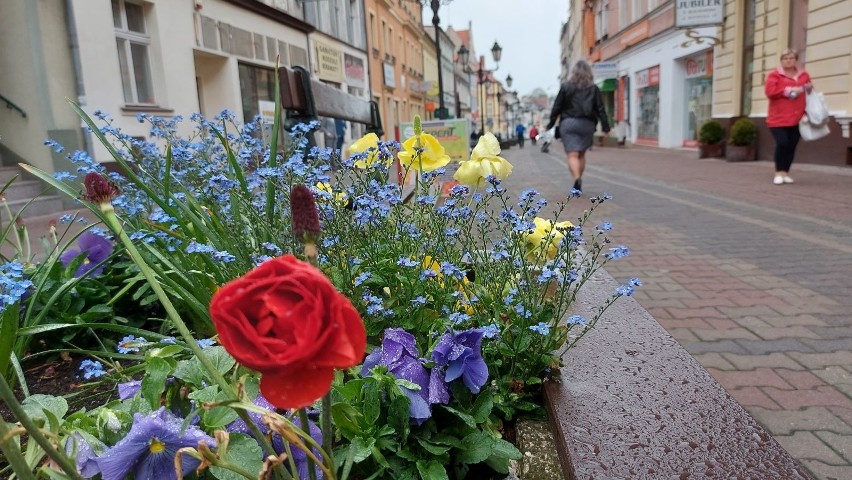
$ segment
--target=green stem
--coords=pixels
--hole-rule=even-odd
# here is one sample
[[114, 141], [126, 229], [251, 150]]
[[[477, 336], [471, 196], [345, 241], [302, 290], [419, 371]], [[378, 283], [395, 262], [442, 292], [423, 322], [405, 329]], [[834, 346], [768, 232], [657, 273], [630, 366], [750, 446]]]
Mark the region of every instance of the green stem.
[[[301, 424], [302, 430], [310, 434], [309, 419], [305, 408], [298, 409], [298, 414]], [[316, 474], [314, 464], [310, 457], [306, 451], [306, 457], [310, 480], [316, 480]], [[306, 445], [309, 450], [311, 445]], [[325, 437], [325, 433], [323, 430], [323, 437]]]
[[321, 425], [323, 437], [323, 447], [329, 455], [330, 461], [329, 467], [334, 474], [335, 472], [335, 465], [333, 459], [333, 452], [332, 448], [333, 438], [331, 411], [331, 395], [330, 390], [322, 397], [321, 410]]
[[[70, 478], [76, 480], [83, 480], [79, 474], [76, 467], [69, 457], [64, 454], [59, 452], [46, 438], [38, 427], [26, 413], [21, 405], [16, 398], [5, 378], [0, 375], [0, 396], [7, 405], [12, 414], [27, 431], [31, 439], [35, 441], [45, 452], [66, 474]], [[24, 471], [30, 472], [28, 464]], [[20, 475], [23, 472], [18, 472], [17, 467], [15, 467], [15, 471]], [[5, 422], [0, 421], [3, 425], [5, 429]], [[12, 462], [11, 457], [8, 461]]]
[[[18, 444], [9, 438], [0, 445], [0, 449], [3, 453], [5, 458], [12, 467], [14, 472], [19, 479], [25, 480], [36, 479], [29, 466], [21, 453]], [[5, 421], [0, 420], [0, 437], [6, 438], [10, 431]]]
[[[231, 384], [222, 375], [203, 351], [171, 302], [160, 284], [151, 268], [144, 259], [121, 225], [111, 203], [107, 202], [99, 204], [104, 217], [105, 223], [124, 245], [127, 252], [139, 268], [166, 311], [168, 318], [174, 325], [185, 342], [213, 380], [217, 383], [224, 392], [234, 399], [238, 399], [238, 394]], [[269, 440], [264, 436], [255, 423], [244, 410], [237, 409], [238, 415], [243, 419], [253, 435], [260, 443], [267, 454], [273, 454], [274, 450]], [[277, 468], [280, 474], [284, 473], [284, 468]]]

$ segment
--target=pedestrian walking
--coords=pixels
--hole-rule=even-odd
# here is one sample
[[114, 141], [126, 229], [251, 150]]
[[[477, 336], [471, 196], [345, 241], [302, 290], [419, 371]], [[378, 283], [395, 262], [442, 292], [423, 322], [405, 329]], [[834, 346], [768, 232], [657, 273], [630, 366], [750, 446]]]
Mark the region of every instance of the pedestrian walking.
[[574, 64], [568, 81], [561, 86], [553, 105], [547, 129], [553, 128], [559, 118], [558, 130], [567, 158], [569, 169], [574, 181], [573, 188], [582, 192], [582, 177], [585, 167], [585, 153], [592, 145], [597, 124], [600, 121], [604, 135], [608, 135], [610, 128], [599, 88], [595, 85], [591, 66], [584, 60], [579, 60]]
[[345, 120], [336, 118], [335, 120], [336, 145], [336, 149], [338, 152], [342, 151], [343, 143], [344, 145], [345, 134], [347, 127]]
[[530, 129], [529, 137], [531, 141], [532, 145], [536, 145], [537, 139], [539, 134], [538, 130], [534, 124]]
[[781, 65], [767, 75], [765, 82], [765, 93], [769, 101], [766, 123], [770, 130], [775, 142], [774, 160], [775, 164], [775, 175], [773, 181], [774, 185], [790, 184], [795, 182], [788, 174], [794, 159], [796, 147], [800, 139], [799, 122], [804, 115], [806, 103], [805, 94], [812, 91], [812, 86], [809, 74], [803, 69], [797, 68], [798, 56], [797, 52], [791, 48], [782, 52], [780, 58]]
[[519, 144], [520, 148], [524, 148], [524, 141], [526, 128], [525, 127], [522, 123], [518, 123], [515, 128], [516, 134]]

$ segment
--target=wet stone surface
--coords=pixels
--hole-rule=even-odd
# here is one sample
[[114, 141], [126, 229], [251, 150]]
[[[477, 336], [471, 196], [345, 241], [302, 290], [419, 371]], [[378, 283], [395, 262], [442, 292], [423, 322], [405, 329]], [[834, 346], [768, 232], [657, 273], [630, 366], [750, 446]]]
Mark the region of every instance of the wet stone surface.
[[[766, 478], [807, 479], [811, 477], [713, 378], [709, 373], [632, 298], [622, 298], [608, 310], [603, 320], [565, 355], [560, 382], [546, 385], [546, 394], [561, 459], [575, 479], [668, 478], [678, 479], [721, 478]], [[607, 273], [601, 272], [584, 289], [575, 313], [591, 317], [591, 307], [602, 304], [618, 285]]]

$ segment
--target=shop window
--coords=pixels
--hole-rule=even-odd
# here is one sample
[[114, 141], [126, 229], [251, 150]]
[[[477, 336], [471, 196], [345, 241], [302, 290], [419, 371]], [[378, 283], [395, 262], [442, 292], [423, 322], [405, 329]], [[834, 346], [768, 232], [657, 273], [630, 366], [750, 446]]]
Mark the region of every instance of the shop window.
[[112, 9], [121, 78], [125, 104], [157, 104], [153, 86], [150, 57], [151, 38], [146, 29], [145, 8], [140, 4], [128, 2], [124, 0], [112, 0]]
[[275, 93], [275, 82], [274, 71], [273, 69], [240, 63], [238, 68], [243, 118], [244, 122], [249, 122], [260, 112], [259, 105], [259, 101], [274, 101]]
[[656, 66], [636, 73], [637, 98], [638, 102], [638, 116], [637, 135], [639, 140], [646, 140], [648, 143], [655, 144], [659, 137], [659, 84], [660, 70], [659, 66]]

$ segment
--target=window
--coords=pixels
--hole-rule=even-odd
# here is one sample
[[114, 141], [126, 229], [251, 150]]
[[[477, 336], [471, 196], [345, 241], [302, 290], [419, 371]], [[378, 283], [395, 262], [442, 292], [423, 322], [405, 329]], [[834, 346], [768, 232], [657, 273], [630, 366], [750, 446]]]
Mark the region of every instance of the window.
[[648, 12], [650, 12], [657, 8], [657, 7], [659, 4], [659, 0], [648, 0]]
[[371, 41], [373, 48], [378, 48], [378, 38], [376, 29], [375, 14], [371, 12], [369, 14], [369, 33]]
[[266, 68], [242, 63], [239, 63], [239, 78], [243, 118], [245, 122], [251, 121], [255, 116], [259, 114], [259, 101], [263, 100], [270, 101], [274, 101], [274, 92], [275, 79], [273, 69]]
[[129, 2], [125, 0], [112, 0], [112, 7], [120, 71], [125, 103], [130, 104], [157, 104], [154, 94], [149, 54], [151, 39], [146, 30], [144, 6]]
[[627, 0], [619, 0], [618, 13], [618, 21], [619, 29], [622, 29], [627, 26], [628, 10], [628, 5]]
[[642, 8], [643, 0], [633, 0], [632, 5], [632, 22], [636, 21], [642, 17]]

